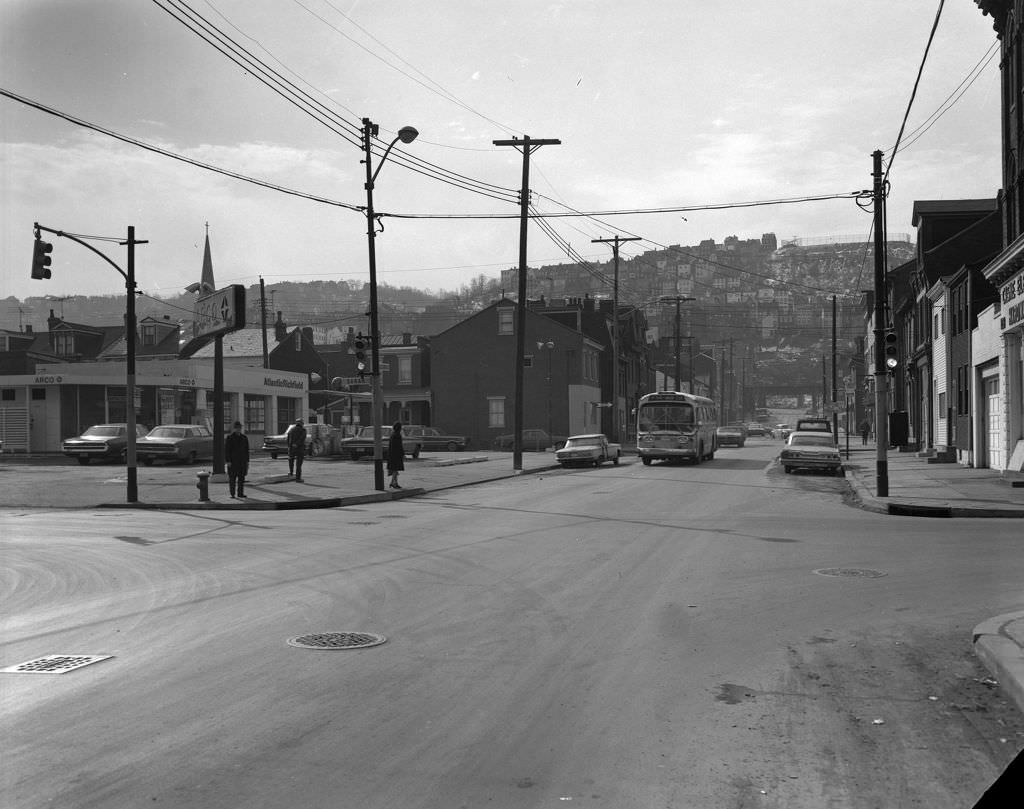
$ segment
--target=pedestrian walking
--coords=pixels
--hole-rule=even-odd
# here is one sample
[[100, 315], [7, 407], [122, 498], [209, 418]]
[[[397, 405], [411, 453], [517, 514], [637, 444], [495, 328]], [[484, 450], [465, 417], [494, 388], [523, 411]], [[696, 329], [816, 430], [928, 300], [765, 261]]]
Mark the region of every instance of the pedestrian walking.
[[398, 483], [398, 478], [399, 472], [404, 470], [404, 448], [402, 436], [402, 423], [396, 422], [393, 426], [389, 441], [387, 459], [387, 469], [388, 473], [391, 477], [390, 487], [397, 489], [403, 488]]
[[869, 421], [865, 419], [860, 426], [860, 432], [862, 439], [862, 445], [867, 445], [870, 432], [871, 426]]
[[294, 475], [296, 482], [302, 482], [302, 468], [305, 455], [307, 432], [302, 419], [296, 419], [294, 424], [287, 432], [288, 459], [290, 476]]
[[245, 480], [248, 470], [250, 455], [250, 450], [248, 438], [242, 431], [242, 424], [236, 420], [233, 426], [232, 432], [225, 437], [224, 456], [226, 462], [230, 496], [235, 499], [236, 491], [238, 499], [247, 499], [244, 490]]

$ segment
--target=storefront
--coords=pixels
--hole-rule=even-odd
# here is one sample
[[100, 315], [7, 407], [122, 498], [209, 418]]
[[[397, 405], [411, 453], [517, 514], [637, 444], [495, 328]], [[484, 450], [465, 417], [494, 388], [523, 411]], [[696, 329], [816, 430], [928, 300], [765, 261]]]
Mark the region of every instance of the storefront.
[[1007, 457], [1005, 469], [1024, 472], [1024, 349], [1024, 270], [1019, 269], [999, 286], [999, 323], [1002, 339], [1002, 349], [999, 366], [998, 406], [1002, 409], [1001, 419], [1003, 434], [1006, 438]]
[[[59, 452], [63, 438], [77, 435], [93, 424], [126, 422], [127, 414], [124, 362], [41, 364], [35, 374], [0, 377], [0, 437], [4, 452]], [[212, 428], [214, 377], [212, 360], [174, 360], [170, 361], [141, 361], [136, 364], [135, 410], [137, 422], [149, 428], [162, 424], [205, 424]], [[224, 371], [223, 420], [227, 432], [235, 420], [243, 422], [246, 432], [258, 435], [280, 433], [297, 418], [308, 416], [308, 378], [306, 374], [253, 367], [225, 366]]]

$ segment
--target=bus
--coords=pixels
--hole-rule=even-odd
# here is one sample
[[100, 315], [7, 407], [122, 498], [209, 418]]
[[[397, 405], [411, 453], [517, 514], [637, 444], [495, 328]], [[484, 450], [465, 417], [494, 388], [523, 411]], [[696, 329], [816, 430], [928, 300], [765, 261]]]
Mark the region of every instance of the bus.
[[716, 450], [716, 429], [718, 425], [717, 404], [711, 399], [682, 392], [662, 391], [644, 395], [640, 398], [637, 408], [637, 451], [644, 465], [650, 465], [653, 460], [688, 460], [696, 464], [712, 459]]

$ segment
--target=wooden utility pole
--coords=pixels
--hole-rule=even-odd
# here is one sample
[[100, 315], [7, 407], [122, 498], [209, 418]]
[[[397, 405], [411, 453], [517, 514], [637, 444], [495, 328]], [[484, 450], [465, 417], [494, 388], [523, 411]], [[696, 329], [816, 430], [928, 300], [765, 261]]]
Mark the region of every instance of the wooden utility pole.
[[874, 321], [873, 326], [874, 342], [875, 418], [876, 457], [876, 494], [880, 497], [888, 497], [888, 469], [887, 460], [888, 438], [888, 381], [884, 347], [884, 337], [886, 333], [885, 304], [885, 249], [886, 245], [885, 228], [885, 192], [882, 169], [882, 151], [876, 150], [873, 154], [873, 192], [874, 268]]
[[592, 243], [612, 243], [614, 264], [613, 285], [613, 299], [612, 358], [612, 394], [611, 398], [612, 424], [610, 438], [612, 442], [619, 442], [619, 319], [618, 308], [619, 268], [619, 246], [621, 242], [638, 241], [641, 237], [621, 237], [617, 234], [613, 238], [591, 239]]
[[544, 145], [560, 145], [561, 141], [557, 139], [532, 139], [525, 135], [523, 139], [499, 140], [491, 141], [496, 146], [511, 146], [520, 150], [523, 156], [522, 181], [520, 195], [520, 234], [518, 280], [518, 292], [515, 343], [513, 453], [513, 467], [517, 472], [522, 470], [523, 403], [524, 399], [523, 380], [523, 366], [525, 351], [526, 293], [527, 283], [527, 234], [529, 195], [529, 159], [532, 152]]

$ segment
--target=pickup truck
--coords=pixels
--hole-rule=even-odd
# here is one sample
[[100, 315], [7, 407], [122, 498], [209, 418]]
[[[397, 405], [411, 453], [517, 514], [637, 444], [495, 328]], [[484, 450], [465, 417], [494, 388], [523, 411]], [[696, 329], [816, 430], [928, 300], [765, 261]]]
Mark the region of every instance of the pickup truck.
[[556, 451], [556, 460], [565, 467], [579, 465], [584, 466], [601, 466], [605, 461], [610, 461], [615, 465], [619, 465], [621, 453], [621, 444], [610, 442], [604, 434], [587, 434], [568, 437], [564, 446]]

